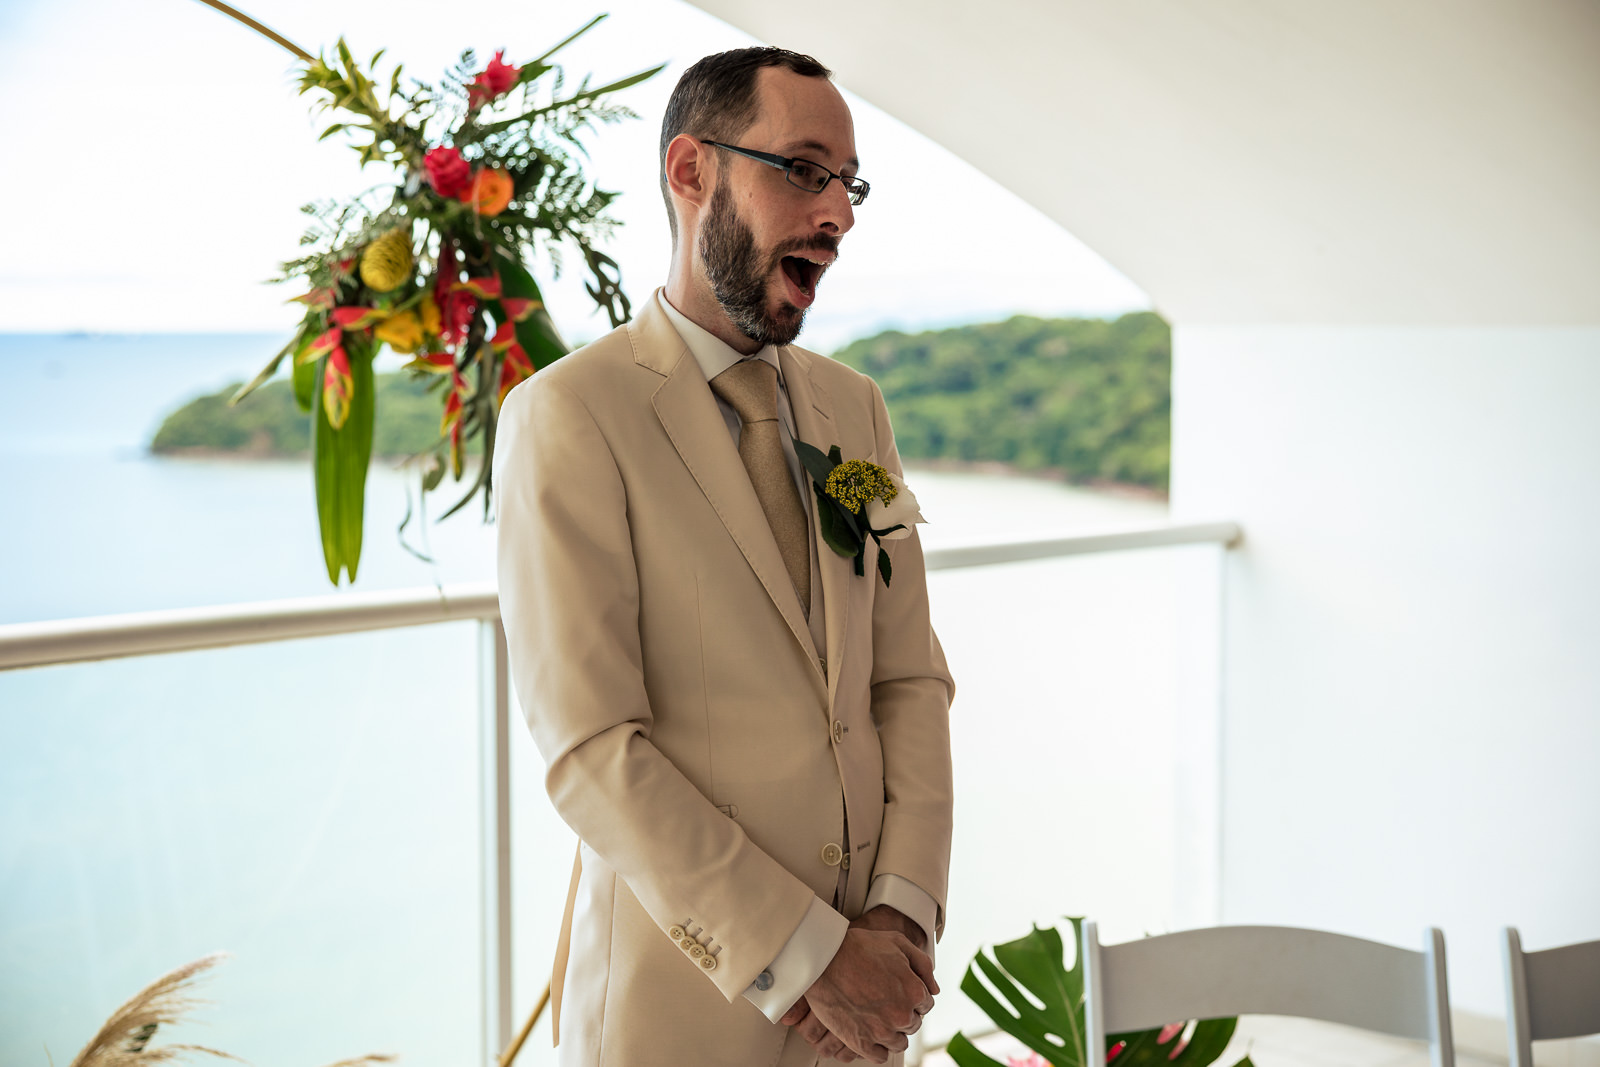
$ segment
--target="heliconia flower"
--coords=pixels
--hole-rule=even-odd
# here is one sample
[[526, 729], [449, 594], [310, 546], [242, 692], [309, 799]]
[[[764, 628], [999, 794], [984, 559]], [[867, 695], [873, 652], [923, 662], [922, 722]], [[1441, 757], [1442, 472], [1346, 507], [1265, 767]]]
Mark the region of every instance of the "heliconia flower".
[[440, 429], [441, 433], [450, 432], [459, 425], [463, 413], [464, 401], [469, 395], [469, 386], [466, 378], [457, 371], [452, 371], [452, 385], [445, 404]]
[[509, 204], [513, 194], [513, 182], [508, 172], [499, 168], [483, 168], [473, 178], [469, 187], [457, 195], [461, 202], [472, 205], [477, 214], [486, 217], [494, 217], [501, 213]]
[[353, 378], [345, 349], [342, 345], [334, 348], [329, 354], [325, 367], [323, 386], [323, 405], [330, 426], [337, 431], [344, 425], [349, 415], [354, 387]]
[[1106, 1062], [1109, 1064], [1121, 1054], [1126, 1048], [1126, 1041], [1120, 1041], [1107, 1051]]
[[511, 322], [501, 324], [489, 342], [495, 352], [504, 352], [512, 345], [516, 343], [515, 327]]
[[464, 451], [462, 447], [462, 427], [459, 422], [450, 430], [450, 446], [449, 457], [452, 476], [458, 481], [461, 477], [463, 472], [464, 458]]
[[497, 299], [501, 294], [501, 283], [498, 277], [494, 276], [470, 277], [452, 287], [453, 291], [467, 291], [480, 298], [487, 299]]
[[1177, 1023], [1169, 1024], [1162, 1028], [1157, 1038], [1157, 1044], [1165, 1044], [1170, 1041], [1184, 1030], [1186, 1023]]
[[472, 180], [471, 166], [454, 147], [440, 147], [429, 149], [424, 158], [424, 168], [430, 184], [439, 196], [452, 199], [471, 186]]
[[463, 288], [447, 292], [441, 304], [441, 322], [439, 336], [446, 344], [455, 345], [464, 341], [478, 306], [477, 299]]
[[314, 308], [331, 308], [335, 302], [334, 290], [330, 288], [314, 288], [302, 295], [290, 298], [290, 302], [300, 302]]
[[498, 390], [498, 403], [503, 404], [507, 393], [516, 385], [533, 375], [534, 368], [524, 349], [520, 345], [513, 343], [507, 351], [502, 365]]
[[330, 313], [332, 320], [339, 326], [347, 330], [364, 328], [383, 321], [389, 314], [381, 309], [357, 306], [335, 307]]
[[494, 57], [487, 65], [486, 69], [475, 77], [469, 87], [469, 107], [476, 108], [501, 96], [515, 86], [522, 68], [503, 63], [504, 50], [497, 50]]
[[313, 361], [332, 351], [342, 343], [342, 330], [337, 326], [331, 328], [320, 335], [302, 352], [297, 355], [295, 359], [296, 365], [303, 365]]
[[1182, 1053], [1189, 1043], [1190, 1038], [1186, 1037], [1178, 1042], [1168, 1056], [1169, 1061], [1175, 1059]]
[[417, 354], [412, 361], [405, 365], [405, 369], [415, 371], [423, 371], [440, 374], [451, 372], [454, 368], [454, 358], [449, 352], [426, 352]]
[[514, 322], [523, 322], [537, 310], [544, 306], [541, 301], [523, 298], [507, 297], [503, 296], [500, 300], [501, 307], [507, 316]]

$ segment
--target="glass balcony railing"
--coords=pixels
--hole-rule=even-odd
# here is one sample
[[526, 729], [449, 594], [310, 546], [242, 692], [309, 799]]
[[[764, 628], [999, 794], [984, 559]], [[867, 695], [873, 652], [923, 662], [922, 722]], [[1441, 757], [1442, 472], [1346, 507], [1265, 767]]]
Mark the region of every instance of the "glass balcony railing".
[[[510, 693], [493, 589], [477, 585], [0, 627], [0, 1062], [68, 1061], [117, 1005], [164, 970], [220, 949], [234, 957], [211, 974], [191, 1040], [261, 1063], [318, 1065], [373, 1052], [401, 1053], [409, 1063], [493, 1062], [546, 987], [575, 842], [542, 795], [543, 770]], [[1172, 928], [1182, 891], [1182, 730], [1177, 724], [1185, 664], [1210, 654], [1185, 620], [1214, 581], [1237, 527], [1219, 524], [929, 551], [934, 620], [959, 685], [952, 720], [958, 798], [947, 932], [937, 951], [942, 1001], [921, 1038], [924, 1049], [987, 1023], [957, 989], [974, 950], [1069, 914], [1093, 914], [1111, 939]], [[519, 1057], [519, 1067], [553, 1064], [545, 1021]]]

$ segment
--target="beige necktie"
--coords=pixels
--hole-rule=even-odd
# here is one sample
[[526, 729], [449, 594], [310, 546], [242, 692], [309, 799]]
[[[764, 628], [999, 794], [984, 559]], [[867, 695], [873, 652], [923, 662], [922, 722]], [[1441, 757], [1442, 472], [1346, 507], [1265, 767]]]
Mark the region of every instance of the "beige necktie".
[[781, 430], [777, 410], [777, 369], [764, 360], [750, 357], [717, 375], [710, 384], [713, 391], [735, 409], [742, 423], [738, 450], [807, 616], [810, 612], [810, 548], [805, 513], [781, 444]]

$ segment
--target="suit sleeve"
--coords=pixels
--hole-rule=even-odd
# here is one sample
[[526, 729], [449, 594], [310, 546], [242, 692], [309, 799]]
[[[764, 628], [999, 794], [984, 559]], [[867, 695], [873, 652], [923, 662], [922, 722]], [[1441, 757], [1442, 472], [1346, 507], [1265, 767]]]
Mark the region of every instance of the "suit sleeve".
[[498, 522], [498, 589], [513, 681], [534, 738], [547, 766], [546, 789], [561, 818], [620, 876], [663, 932], [680, 924], [707, 949], [693, 959], [729, 1001], [741, 995], [800, 925], [814, 898], [813, 891], [752, 842], [734, 820], [726, 818], [651, 742], [652, 712], [645, 684], [639, 629], [639, 590], [623, 479], [603, 433], [581, 398], [556, 379], [536, 377], [512, 390], [501, 412], [494, 461]]
[[[943, 931], [954, 804], [948, 715], [955, 688], [940, 643], [931, 626], [924, 562], [919, 532], [913, 526], [911, 536], [882, 544], [893, 562], [890, 587], [879, 586], [874, 597], [871, 706], [883, 753], [886, 805], [874, 877], [892, 874], [905, 879], [932, 897], [937, 906], [936, 933]], [[875, 440], [881, 465], [898, 475], [904, 474], [881, 391], [871, 382]]]

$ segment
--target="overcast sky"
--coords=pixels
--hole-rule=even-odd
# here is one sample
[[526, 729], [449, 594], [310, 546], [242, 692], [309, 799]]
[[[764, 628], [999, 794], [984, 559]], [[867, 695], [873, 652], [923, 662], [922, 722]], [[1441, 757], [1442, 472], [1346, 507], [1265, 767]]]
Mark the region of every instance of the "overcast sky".
[[[350, 194], [380, 181], [337, 136], [317, 145], [319, 125], [293, 87], [291, 56], [195, 0], [0, 0], [1, 198], [7, 209], [5, 257], [0, 266], [0, 331], [288, 331], [300, 316], [284, 290], [260, 283], [296, 252], [307, 200]], [[825, 351], [882, 327], [920, 328], [1027, 313], [1103, 315], [1149, 305], [1139, 289], [1053, 222], [932, 142], [847, 92], [855, 117], [862, 174], [874, 187], [823, 286], [801, 342]], [[655, 140], [666, 96], [685, 66], [705, 54], [755, 41], [679, 0], [619, 0], [605, 5], [480, 1], [473, 4], [392, 0], [242, 0], [236, 5], [314, 53], [344, 34], [361, 57], [385, 46], [410, 74], [432, 82], [468, 46], [485, 58], [501, 47], [513, 63], [536, 55], [602, 10], [613, 16], [560, 55], [570, 74], [609, 80], [664, 61], [668, 70], [621, 97], [644, 118], [606, 130], [591, 142], [594, 179], [623, 193], [614, 210], [625, 223], [608, 250], [622, 265], [625, 288], [636, 302], [663, 280], [670, 242], [656, 182]], [[568, 338], [593, 338], [608, 328], [581, 288], [581, 270], [551, 284], [548, 263], [533, 267]]]

